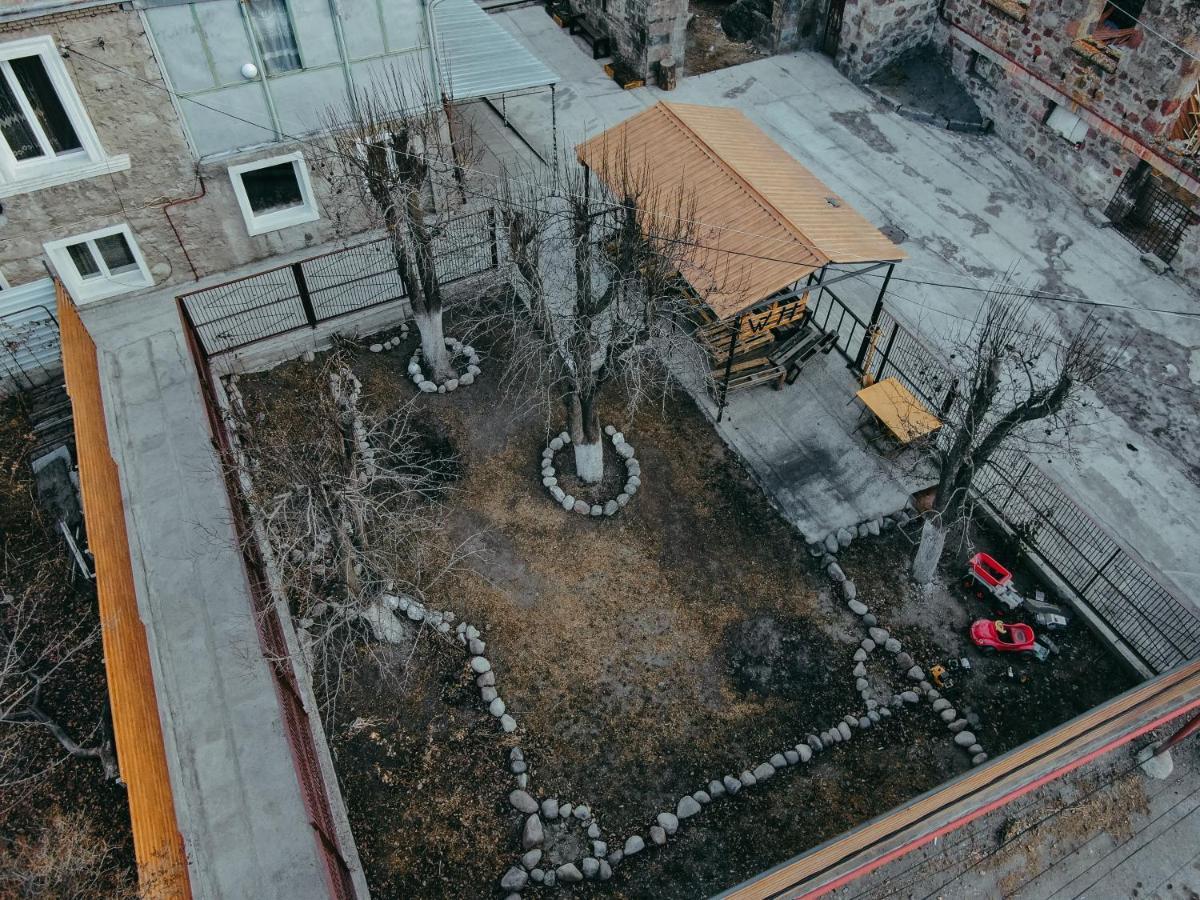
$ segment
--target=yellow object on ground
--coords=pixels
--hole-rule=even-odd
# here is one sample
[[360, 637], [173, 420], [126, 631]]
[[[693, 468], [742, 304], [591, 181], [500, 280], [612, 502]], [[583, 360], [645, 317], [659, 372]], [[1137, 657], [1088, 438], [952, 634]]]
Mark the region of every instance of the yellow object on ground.
[[942, 425], [941, 421], [922, 404], [904, 385], [894, 378], [888, 378], [858, 391], [856, 395], [863, 403], [900, 443], [906, 444], [932, 433]]

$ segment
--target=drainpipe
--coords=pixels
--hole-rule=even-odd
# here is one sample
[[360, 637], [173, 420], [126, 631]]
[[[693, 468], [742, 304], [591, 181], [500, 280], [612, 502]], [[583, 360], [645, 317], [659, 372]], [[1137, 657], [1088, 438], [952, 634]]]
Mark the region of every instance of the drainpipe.
[[337, 45], [351, 109], [357, 110], [357, 104], [356, 91], [349, 59], [342, 18], [341, 0], [329, 0], [329, 7], [334, 26], [335, 41]]
[[423, 0], [424, 14], [427, 36], [429, 42], [430, 60], [430, 73], [433, 79], [432, 87], [440, 97], [442, 88], [440, 63], [437, 51], [437, 36], [434, 15], [435, 8], [442, 0]]
[[200, 281], [197, 269], [175, 223], [170, 214], [170, 208], [200, 200], [206, 196], [206, 184], [200, 168], [198, 164], [195, 171], [200, 187], [199, 193], [189, 197], [175, 199], [168, 202], [161, 207], [190, 268], [195, 281]]

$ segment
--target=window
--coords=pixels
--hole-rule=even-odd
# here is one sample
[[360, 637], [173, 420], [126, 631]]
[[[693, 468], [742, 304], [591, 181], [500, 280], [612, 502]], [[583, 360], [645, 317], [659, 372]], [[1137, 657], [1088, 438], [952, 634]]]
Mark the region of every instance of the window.
[[1144, 36], [1138, 27], [1145, 0], [1107, 0], [1103, 5], [1091, 33], [1091, 39], [1106, 47], [1125, 47], [1136, 49], [1141, 43]]
[[109, 157], [105, 154], [80, 102], [52, 39], [41, 37], [0, 44], [0, 198], [53, 185], [129, 168], [128, 156]]
[[1078, 145], [1086, 138], [1088, 126], [1080, 117], [1064, 107], [1052, 104], [1051, 108], [1045, 122], [1048, 127], [1057, 132], [1070, 143]]
[[152, 286], [153, 280], [128, 226], [120, 225], [46, 244], [45, 249], [58, 274], [75, 299], [81, 302], [96, 300], [126, 292]]
[[256, 42], [267, 74], [274, 75], [300, 69], [302, 64], [289, 13], [286, 0], [246, 0]]
[[229, 171], [237, 198], [249, 233], [256, 235], [315, 220], [319, 215], [311, 190], [307, 169], [300, 152], [229, 167]]

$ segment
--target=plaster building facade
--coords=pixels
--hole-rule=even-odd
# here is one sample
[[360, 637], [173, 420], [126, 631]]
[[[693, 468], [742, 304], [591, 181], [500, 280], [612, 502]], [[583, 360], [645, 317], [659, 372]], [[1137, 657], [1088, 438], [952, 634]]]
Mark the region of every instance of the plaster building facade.
[[847, 0], [837, 56], [839, 67], [858, 80], [867, 80], [905, 52], [940, 52], [1000, 136], [1113, 224], [1147, 254], [1163, 260], [1190, 283], [1200, 285], [1200, 37], [1200, 7], [1192, 0], [1073, 0], [1050, 4], [1027, 0]]

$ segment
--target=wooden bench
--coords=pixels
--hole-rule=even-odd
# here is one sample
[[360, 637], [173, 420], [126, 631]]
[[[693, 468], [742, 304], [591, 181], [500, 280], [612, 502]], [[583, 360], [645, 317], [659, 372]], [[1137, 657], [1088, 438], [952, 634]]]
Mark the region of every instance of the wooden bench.
[[569, 33], [581, 37], [588, 43], [592, 50], [593, 59], [597, 60], [611, 55], [611, 44], [609, 38], [590, 26], [583, 15], [576, 15], [570, 20]]

